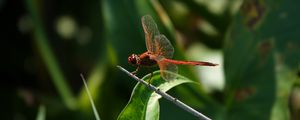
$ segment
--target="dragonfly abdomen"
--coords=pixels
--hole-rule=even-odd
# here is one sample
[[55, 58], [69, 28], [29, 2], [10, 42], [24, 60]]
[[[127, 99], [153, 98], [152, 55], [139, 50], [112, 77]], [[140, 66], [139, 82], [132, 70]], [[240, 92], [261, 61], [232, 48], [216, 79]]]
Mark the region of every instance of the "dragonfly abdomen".
[[218, 64], [211, 63], [209, 62], [195, 61], [184, 61], [178, 60], [166, 59], [167, 58], [163, 59], [163, 61], [179, 65], [192, 65], [207, 66], [217, 66]]

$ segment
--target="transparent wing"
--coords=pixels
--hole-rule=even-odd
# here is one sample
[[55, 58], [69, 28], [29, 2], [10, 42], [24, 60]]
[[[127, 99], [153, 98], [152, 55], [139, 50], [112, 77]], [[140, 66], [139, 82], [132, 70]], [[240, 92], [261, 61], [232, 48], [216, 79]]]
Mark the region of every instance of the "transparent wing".
[[146, 15], [142, 17], [142, 24], [145, 35], [146, 46], [148, 51], [155, 53], [156, 52], [156, 48], [154, 44], [155, 44], [154, 37], [160, 34], [156, 24], [152, 17], [150, 15]]
[[165, 80], [168, 81], [173, 80], [177, 77], [178, 69], [176, 65], [171, 63], [165, 62], [162, 60], [163, 61], [159, 61], [158, 64], [160, 68], [161, 77]]
[[172, 58], [174, 53], [174, 49], [172, 45], [168, 39], [167, 39], [165, 35], [162, 34], [160, 35], [155, 36], [155, 42], [156, 52], [153, 53], [157, 55], [159, 56], [162, 56], [166, 58]]

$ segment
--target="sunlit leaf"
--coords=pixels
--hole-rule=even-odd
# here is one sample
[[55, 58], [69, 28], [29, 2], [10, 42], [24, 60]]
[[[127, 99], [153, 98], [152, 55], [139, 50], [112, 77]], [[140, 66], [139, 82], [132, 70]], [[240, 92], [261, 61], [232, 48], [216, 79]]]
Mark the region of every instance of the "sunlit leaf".
[[[159, 118], [159, 104], [158, 100], [162, 97], [161, 96], [150, 90], [145, 86], [139, 83], [135, 86], [130, 99], [127, 105], [120, 114], [118, 118], [120, 120], [130, 120], [134, 119], [145, 120], [154, 120], [152, 119], [158, 120]], [[165, 92], [174, 87], [184, 83], [192, 83], [192, 81], [182, 76], [178, 75], [178, 76], [175, 80], [169, 81], [168, 82], [164, 80], [160, 77], [160, 75], [159, 71], [155, 71], [153, 75], [151, 82], [154, 86], [158, 87], [161, 91]], [[149, 75], [143, 78], [143, 80], [147, 80], [149, 79]]]

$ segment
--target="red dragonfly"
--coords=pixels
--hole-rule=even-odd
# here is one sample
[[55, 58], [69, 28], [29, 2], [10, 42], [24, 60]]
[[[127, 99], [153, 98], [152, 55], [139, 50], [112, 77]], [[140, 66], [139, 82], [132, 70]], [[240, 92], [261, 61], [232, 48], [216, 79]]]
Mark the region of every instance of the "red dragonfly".
[[166, 37], [165, 35], [159, 33], [159, 31], [156, 24], [153, 19], [150, 15], [146, 15], [142, 17], [142, 24], [145, 35], [145, 36], [147, 51], [139, 55], [135, 54], [130, 55], [128, 58], [128, 62], [133, 65], [137, 66], [137, 69], [133, 72], [131, 73], [135, 74], [137, 73], [140, 67], [150, 67], [158, 65], [160, 69], [161, 76], [163, 79], [168, 81], [176, 78], [176, 74], [172, 74], [178, 72], [177, 64], [178, 65], [192, 65], [197, 66], [195, 65], [204, 66], [216, 66], [217, 64], [212, 63], [208, 62], [196, 61], [186, 61], [176, 60], [170, 59], [173, 57], [174, 49], [170, 42]]

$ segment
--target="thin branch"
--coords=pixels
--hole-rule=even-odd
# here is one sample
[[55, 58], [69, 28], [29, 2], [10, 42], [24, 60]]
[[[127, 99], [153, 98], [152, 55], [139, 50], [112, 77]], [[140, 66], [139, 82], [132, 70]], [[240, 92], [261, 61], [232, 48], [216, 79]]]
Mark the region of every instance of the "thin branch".
[[89, 98], [90, 102], [92, 106], [93, 111], [96, 118], [96, 120], [100, 120], [100, 117], [97, 110], [91, 95], [88, 88], [86, 81], [83, 75], [84, 74], [80, 74], [81, 77], [85, 86], [87, 94]]
[[211, 120], [211, 119], [199, 112], [195, 110], [189, 106], [177, 99], [164, 92], [160, 91], [159, 89], [154, 86], [150, 84], [149, 84], [143, 80], [132, 74], [128, 71], [122, 67], [121, 66], [117, 66], [119, 69], [128, 74], [128, 75], [136, 80], [141, 83], [148, 87], [149, 89], [154, 91], [158, 94], [162, 96], [164, 98], [172, 102], [181, 108], [192, 114], [202, 120]]

